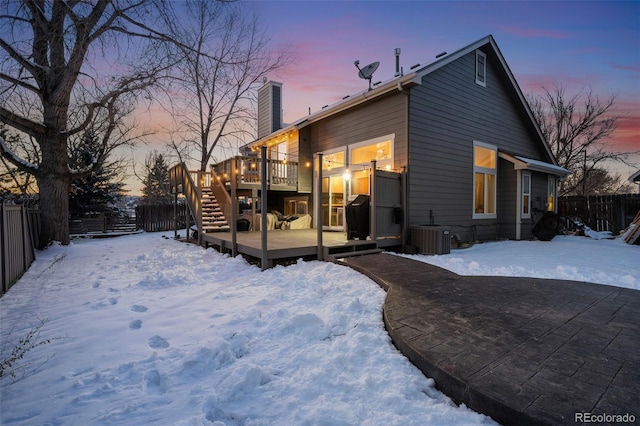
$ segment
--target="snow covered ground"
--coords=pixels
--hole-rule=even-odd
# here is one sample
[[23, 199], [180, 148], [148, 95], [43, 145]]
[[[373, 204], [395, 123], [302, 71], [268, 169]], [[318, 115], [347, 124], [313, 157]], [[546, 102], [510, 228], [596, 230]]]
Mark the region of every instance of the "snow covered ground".
[[551, 242], [535, 241], [514, 241], [492, 242], [475, 245], [466, 249], [454, 250], [448, 255], [437, 256], [403, 255], [407, 257], [422, 261], [447, 269], [461, 275], [507, 276], [533, 277], [583, 281], [640, 290], [640, 246], [626, 244], [620, 239], [599, 239], [571, 236], [556, 236]]
[[[22, 337], [42, 323], [35, 341], [52, 340], [29, 351], [0, 378], [0, 424], [7, 424], [248, 425], [298, 424], [317, 425], [428, 425], [492, 424], [492, 420], [463, 407], [457, 407], [393, 347], [381, 321], [384, 292], [371, 280], [343, 266], [313, 261], [263, 271], [242, 260], [165, 238], [161, 232], [104, 240], [80, 240], [66, 247], [54, 246], [40, 253], [28, 273], [1, 299], [0, 360], [4, 360]], [[482, 244], [444, 256], [412, 256], [463, 274], [523, 275], [582, 280], [640, 288], [640, 248], [615, 241], [559, 236], [551, 242], [506, 242]]]

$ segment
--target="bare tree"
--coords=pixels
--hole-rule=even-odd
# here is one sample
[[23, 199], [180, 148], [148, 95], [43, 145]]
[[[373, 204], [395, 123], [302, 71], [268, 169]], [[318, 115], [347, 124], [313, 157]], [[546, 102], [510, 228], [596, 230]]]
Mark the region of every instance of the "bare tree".
[[41, 243], [46, 244], [53, 239], [68, 245], [68, 194], [73, 177], [89, 170], [71, 169], [69, 162], [69, 141], [72, 136], [83, 133], [101, 112], [108, 116], [117, 110], [118, 99], [146, 89], [156, 82], [159, 74], [166, 66], [161, 55], [152, 54], [159, 42], [169, 40], [166, 36], [144, 24], [152, 19], [158, 0], [103, 0], [92, 2], [65, 0], [30, 0], [14, 1], [5, 0], [0, 7], [0, 121], [33, 139], [41, 155], [35, 163], [25, 160], [0, 138], [0, 154], [21, 171], [33, 175], [38, 183], [42, 216]]
[[167, 15], [167, 22], [171, 27], [172, 38], [180, 41], [176, 46], [181, 60], [175, 71], [173, 84], [170, 90], [170, 105], [172, 115], [178, 120], [184, 135], [182, 142], [175, 142], [171, 145], [179, 152], [179, 158], [184, 159], [185, 144], [190, 145], [193, 159], [199, 163], [199, 169], [205, 171], [216, 147], [227, 148], [234, 146], [234, 140], [242, 140], [251, 127], [248, 123], [255, 119], [251, 102], [255, 102], [254, 88], [268, 75], [287, 65], [292, 56], [288, 48], [282, 48], [277, 52], [271, 49], [267, 38], [256, 17], [240, 10], [236, 5], [205, 0], [188, 0], [185, 4], [184, 17], [180, 19]]
[[[32, 175], [22, 171], [12, 163], [2, 156], [0, 156], [0, 198], [4, 198], [22, 203], [27, 202], [31, 203], [36, 199], [37, 187], [35, 180]], [[0, 125], [0, 136], [10, 148], [14, 152], [18, 153], [26, 161], [32, 164], [37, 164], [39, 153], [33, 139], [15, 134], [11, 134], [1, 122]]]
[[589, 90], [582, 91], [572, 96], [567, 95], [566, 90], [561, 84], [551, 89], [543, 88], [543, 94], [539, 96], [529, 96], [528, 101], [544, 135], [549, 143], [560, 166], [570, 170], [573, 174], [560, 184], [559, 195], [582, 195], [601, 192], [611, 187], [611, 178], [603, 167], [605, 161], [609, 160], [626, 162], [634, 152], [614, 152], [607, 144], [609, 138], [615, 131], [619, 117], [613, 114], [615, 96], [611, 96], [603, 102]]

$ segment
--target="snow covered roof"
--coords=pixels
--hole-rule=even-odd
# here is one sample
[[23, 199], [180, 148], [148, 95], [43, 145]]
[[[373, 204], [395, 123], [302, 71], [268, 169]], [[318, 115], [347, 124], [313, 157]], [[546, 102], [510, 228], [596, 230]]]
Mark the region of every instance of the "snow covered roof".
[[633, 183], [640, 183], [640, 170], [637, 171], [637, 172], [630, 176], [628, 180]]

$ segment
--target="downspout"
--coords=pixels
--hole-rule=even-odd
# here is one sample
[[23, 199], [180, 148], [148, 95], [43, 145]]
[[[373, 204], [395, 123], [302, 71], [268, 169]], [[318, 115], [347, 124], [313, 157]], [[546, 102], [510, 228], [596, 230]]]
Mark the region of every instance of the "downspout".
[[516, 220], [515, 239], [519, 241], [521, 238], [521, 231], [522, 219], [521, 215], [522, 209], [522, 170], [516, 170], [517, 176], [516, 204]]
[[410, 103], [409, 101], [410, 91], [404, 91], [399, 81], [398, 83], [398, 91], [405, 93], [405, 140], [407, 156], [405, 165], [402, 169], [401, 181], [402, 199], [401, 198], [403, 214], [401, 228], [402, 248], [402, 252], [404, 252], [407, 244], [408, 238], [409, 214], [409, 198], [408, 200], [409, 193], [408, 189], [409, 181], [408, 170], [410, 151], [410, 135], [409, 112]]

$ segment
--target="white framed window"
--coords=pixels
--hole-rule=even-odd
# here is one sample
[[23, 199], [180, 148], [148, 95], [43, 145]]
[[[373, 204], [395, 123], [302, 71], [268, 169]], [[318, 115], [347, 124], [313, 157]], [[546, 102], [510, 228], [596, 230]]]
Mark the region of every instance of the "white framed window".
[[322, 169], [333, 173], [340, 172], [346, 169], [347, 165], [346, 156], [346, 151], [344, 147], [339, 149], [330, 151], [323, 153], [322, 165]]
[[278, 160], [282, 161], [287, 159], [287, 142], [282, 142], [277, 144], [270, 147], [270, 149], [269, 158], [273, 160]]
[[392, 134], [349, 145], [349, 165], [354, 166], [364, 165], [366, 166], [370, 164], [372, 160], [376, 160], [378, 168], [393, 169], [394, 145], [395, 134]]
[[549, 176], [548, 178], [547, 203], [546, 210], [552, 212], [557, 212], [557, 179], [553, 176]]
[[474, 188], [473, 210], [472, 219], [489, 219], [497, 217], [496, 212], [497, 172], [497, 147], [474, 140], [474, 166], [473, 170], [474, 174], [473, 182]]
[[481, 86], [486, 87], [486, 54], [476, 49], [475, 72], [475, 83]]
[[531, 176], [530, 172], [522, 172], [521, 181], [521, 218], [526, 219], [531, 218]]

